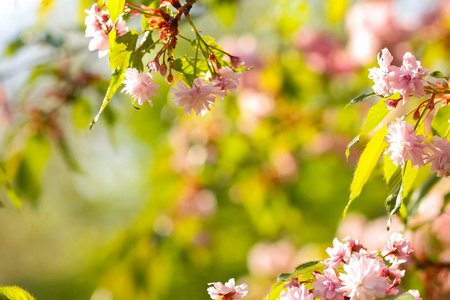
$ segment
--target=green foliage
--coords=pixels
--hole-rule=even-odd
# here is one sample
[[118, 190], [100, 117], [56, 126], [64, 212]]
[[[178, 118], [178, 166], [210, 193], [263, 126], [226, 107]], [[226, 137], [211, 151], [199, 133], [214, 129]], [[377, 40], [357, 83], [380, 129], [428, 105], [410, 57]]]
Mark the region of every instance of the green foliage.
[[430, 72], [429, 76], [437, 78], [441, 78], [448, 79], [441, 71], [435, 71], [431, 73]]
[[432, 121], [432, 126], [433, 134], [437, 135], [441, 137], [447, 137], [449, 133], [450, 125], [450, 105], [448, 105], [440, 107]]
[[386, 146], [384, 138], [387, 133], [387, 128], [385, 125], [382, 129], [378, 130], [372, 138], [368, 143], [361, 156], [358, 162], [353, 179], [350, 190], [350, 198], [348, 203], [344, 211], [344, 217], [351, 203], [355, 198], [359, 196], [363, 187], [369, 178], [378, 161]]
[[7, 300], [35, 300], [35, 299], [31, 294], [24, 290], [16, 286], [3, 286], [1, 287], [0, 288], [0, 299]]
[[375, 95], [375, 92], [371, 92], [371, 93], [362, 94], [354, 98], [350, 101], [348, 105], [350, 105], [358, 103], [368, 99], [369, 98]]

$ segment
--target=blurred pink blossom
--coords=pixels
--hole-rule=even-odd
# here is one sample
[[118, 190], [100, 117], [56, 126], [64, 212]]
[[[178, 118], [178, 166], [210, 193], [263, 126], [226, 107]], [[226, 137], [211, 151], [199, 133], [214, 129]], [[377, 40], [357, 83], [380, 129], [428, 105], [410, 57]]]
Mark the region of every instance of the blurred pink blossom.
[[389, 143], [388, 148], [384, 154], [390, 155], [390, 159], [397, 165], [404, 166], [408, 160], [411, 160], [411, 164], [415, 167], [421, 167], [425, 165], [423, 157], [425, 154], [425, 144], [423, 144], [426, 138], [422, 135], [417, 136], [412, 123], [408, 123], [399, 118], [397, 118], [396, 122], [392, 122], [388, 127], [388, 134], [385, 138], [385, 141]]
[[425, 158], [425, 162], [431, 164], [430, 172], [435, 173], [438, 178], [443, 176], [450, 177], [450, 142], [446, 138], [442, 138], [438, 136], [433, 136], [432, 138], [433, 144], [429, 146], [430, 148], [430, 152]]
[[238, 122], [239, 128], [246, 133], [251, 133], [260, 121], [260, 120], [273, 114], [273, 110], [275, 109], [275, 102], [274, 98], [267, 94], [262, 92], [256, 91], [249, 89], [245, 89], [236, 96], [238, 96], [237, 101], [240, 112], [240, 116]]
[[207, 285], [213, 285], [213, 287], [209, 287], [207, 290], [209, 294], [212, 299], [229, 300], [238, 300], [243, 298], [248, 292], [248, 287], [246, 284], [242, 284], [235, 287], [235, 281], [232, 277], [229, 281], [224, 284], [220, 282], [210, 283]]
[[149, 102], [150, 106], [154, 106], [151, 100], [157, 93], [157, 89], [160, 85], [153, 83], [153, 78], [150, 73], [141, 74], [137, 69], [133, 68], [127, 68], [125, 75], [125, 79], [122, 83], [126, 86], [121, 91], [132, 96], [134, 100], [140, 105], [142, 105], [147, 101]]
[[422, 297], [421, 299], [420, 294], [418, 290], [409, 290], [405, 293], [412, 295], [414, 298], [414, 300], [422, 300]]
[[248, 267], [251, 273], [258, 275], [269, 276], [273, 276], [295, 267], [294, 260], [295, 262], [295, 249], [293, 245], [285, 240], [284, 240], [273, 243], [262, 242], [254, 245], [248, 255]]

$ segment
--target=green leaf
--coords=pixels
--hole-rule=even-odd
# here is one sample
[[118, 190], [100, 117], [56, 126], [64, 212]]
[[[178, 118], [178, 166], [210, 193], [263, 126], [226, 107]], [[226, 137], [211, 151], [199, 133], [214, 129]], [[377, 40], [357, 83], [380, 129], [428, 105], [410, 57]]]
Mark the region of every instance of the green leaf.
[[390, 111], [386, 108], [386, 104], [384, 102], [383, 98], [378, 101], [375, 105], [373, 105], [369, 111], [362, 130], [360, 134], [360, 136], [369, 133], [375, 129], [384, 119], [388, 114]]
[[120, 86], [124, 79], [124, 74], [127, 68], [131, 66], [132, 60], [132, 54], [134, 53], [139, 33], [134, 30], [132, 30], [123, 36], [116, 38], [116, 33], [114, 29], [109, 35], [110, 49], [109, 59], [110, 61], [110, 66], [113, 71], [111, 77], [109, 86], [101, 107], [99, 111], [90, 125], [90, 130], [98, 120], [100, 116]]
[[447, 137], [449, 133], [450, 123], [450, 105], [446, 105], [441, 107], [440, 108], [435, 115], [432, 122], [432, 130], [434, 135], [437, 135], [441, 137]]
[[108, 0], [108, 10], [110, 14], [110, 17], [113, 23], [117, 22], [116, 21], [122, 13], [124, 8], [125, 2], [125, 0]]
[[383, 158], [383, 173], [386, 184], [388, 184], [390, 181], [392, 177], [398, 169], [402, 169], [401, 168], [395, 165], [392, 160], [391, 160], [389, 155], [384, 155]]
[[346, 156], [348, 160], [350, 148], [352, 146], [359, 141], [360, 136], [370, 133], [372, 131], [382, 122], [389, 112], [382, 98], [374, 105], [373, 105], [369, 111], [362, 130], [358, 136], [348, 145], [346, 151]]
[[404, 185], [403, 184], [403, 171], [400, 167], [393, 176], [389, 184], [389, 190], [390, 190], [385, 202], [385, 206], [388, 211], [390, 217], [391, 216], [397, 213], [402, 205]]
[[[193, 85], [192, 84], [195, 78], [194, 73], [195, 58], [181, 57], [174, 60], [174, 67], [173, 69], [177, 71], [182, 73], [185, 80], [189, 85]], [[206, 73], [208, 70], [207, 64], [205, 60], [199, 60], [201, 59], [197, 60], [196, 71], [197, 74], [204, 73]]]
[[156, 43], [153, 41], [152, 36], [150, 31], [149, 31], [145, 33], [145, 34], [140, 45], [133, 54], [132, 57], [132, 66], [138, 70], [139, 72], [143, 72], [144, 68], [144, 64], [143, 64], [142, 60], [145, 54], [149, 52], [150, 50], [155, 48]]
[[412, 190], [413, 185], [419, 171], [419, 168], [417, 168], [413, 167], [409, 162], [404, 168], [403, 183], [404, 187], [403, 194], [403, 198], [406, 198], [411, 190]]
[[7, 300], [36, 300], [31, 294], [24, 290], [16, 286], [4, 286], [0, 287], [0, 299]]
[[375, 95], [375, 92], [370, 92], [372, 93], [362, 94], [352, 99], [348, 104], [349, 105], [350, 105], [361, 102]]
[[364, 185], [366, 183], [386, 146], [386, 141], [385, 143], [384, 138], [387, 133], [387, 128], [385, 125], [382, 129], [378, 130], [372, 138], [368, 143], [361, 156], [358, 162], [353, 179], [350, 190], [351, 192], [349, 201], [344, 211], [344, 217], [351, 203], [355, 198], [359, 196]]
[[446, 75], [445, 77], [444, 74], [440, 71], [435, 71], [431, 73], [430, 72], [429, 76], [437, 78], [442, 78], [447, 79]]

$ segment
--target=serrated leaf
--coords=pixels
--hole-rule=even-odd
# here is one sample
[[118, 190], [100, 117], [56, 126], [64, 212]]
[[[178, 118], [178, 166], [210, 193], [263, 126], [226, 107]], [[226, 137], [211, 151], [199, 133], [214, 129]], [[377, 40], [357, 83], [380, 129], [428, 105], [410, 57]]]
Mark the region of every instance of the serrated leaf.
[[403, 170], [399, 169], [392, 177], [391, 181], [389, 184], [389, 193], [387, 197], [385, 202], [385, 206], [388, 212], [390, 217], [398, 212], [402, 204], [404, 187], [403, 184]]
[[373, 105], [369, 111], [362, 130], [360, 134], [360, 136], [369, 133], [375, 129], [384, 119], [388, 114], [390, 111], [386, 108], [386, 104], [384, 103], [383, 99], [381, 99], [374, 105]]
[[156, 43], [153, 41], [152, 36], [150, 31], [149, 31], [145, 33], [145, 34], [140, 45], [133, 54], [132, 57], [132, 66], [138, 70], [139, 72], [143, 72], [144, 68], [144, 64], [143, 64], [142, 60], [145, 54], [155, 47]]
[[31, 294], [24, 290], [16, 286], [4, 286], [0, 287], [0, 299], [7, 300], [36, 300]]
[[435, 71], [431, 73], [430, 72], [429, 76], [437, 78], [442, 78], [447, 79], [447, 77], [440, 71]]
[[369, 177], [378, 161], [386, 146], [386, 141], [385, 143], [384, 138], [387, 133], [387, 127], [385, 126], [377, 131], [370, 141], [369, 141], [360, 158], [357, 165], [352, 183], [351, 182], [350, 192], [351, 192], [349, 201], [344, 211], [344, 217], [348, 209], [353, 200], [360, 195], [362, 189]]
[[450, 105], [446, 105], [441, 107], [440, 108], [435, 115], [432, 122], [431, 127], [432, 125], [433, 134], [441, 137], [445, 137], [448, 136], [449, 132], [450, 124]]
[[108, 10], [110, 14], [110, 17], [113, 23], [117, 22], [116, 21], [122, 13], [124, 8], [125, 2], [125, 0], [108, 0], [107, 3]]
[[347, 105], [350, 105], [361, 102], [375, 95], [375, 92], [371, 92], [371, 93], [362, 94], [352, 99]]
[[287, 280], [292, 277], [296, 277], [306, 273], [311, 272], [321, 267], [320, 261], [311, 261], [302, 264], [296, 267], [295, 271], [291, 273], [282, 273], [278, 276], [278, 280], [282, 280], [283, 281]]

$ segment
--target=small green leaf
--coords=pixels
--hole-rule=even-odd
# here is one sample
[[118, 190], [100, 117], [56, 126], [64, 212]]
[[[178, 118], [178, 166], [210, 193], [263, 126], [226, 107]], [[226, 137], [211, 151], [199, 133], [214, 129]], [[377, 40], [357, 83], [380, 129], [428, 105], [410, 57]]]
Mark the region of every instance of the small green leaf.
[[[187, 84], [191, 85], [195, 79], [194, 72], [195, 58], [181, 57], [174, 60], [174, 70], [175, 70], [182, 73], [184, 78]], [[206, 61], [204, 60], [199, 60], [201, 59], [197, 60], [196, 71], [197, 74], [204, 73], [208, 72], [208, 67]]]
[[353, 200], [360, 195], [362, 189], [369, 177], [378, 161], [386, 146], [386, 141], [385, 143], [384, 138], [387, 133], [387, 128], [385, 125], [382, 129], [378, 130], [372, 138], [368, 143], [361, 156], [357, 165], [354, 176], [351, 186], [350, 190], [351, 192], [349, 201], [344, 211], [344, 217], [348, 209]]
[[287, 280], [292, 277], [297, 277], [307, 273], [310, 272], [314, 271], [323, 267], [320, 263], [320, 261], [311, 261], [302, 264], [296, 267], [295, 271], [291, 273], [282, 273], [278, 276], [278, 280], [282, 280], [283, 281]]
[[445, 77], [444, 74], [440, 71], [435, 71], [431, 73], [430, 72], [429, 76], [437, 78], [442, 78], [447, 79], [446, 75]]
[[144, 64], [143, 64], [142, 60], [145, 54], [149, 52], [150, 50], [155, 48], [156, 43], [153, 41], [152, 36], [150, 31], [146, 32], [142, 40], [142, 42], [133, 54], [132, 57], [132, 66], [138, 70], [139, 72], [143, 72], [144, 68]]
[[441, 137], [447, 137], [449, 133], [450, 123], [450, 105], [446, 105], [441, 107], [440, 108], [435, 115], [432, 122], [432, 130], [434, 135], [437, 135]]
[[117, 22], [116, 21], [122, 13], [124, 8], [125, 2], [125, 0], [108, 0], [108, 10], [110, 14], [110, 17], [113, 23]]
[[4, 286], [0, 287], [0, 299], [7, 300], [36, 300], [31, 294], [24, 290], [16, 286]]
[[391, 181], [389, 184], [389, 188], [390, 190], [385, 202], [385, 206], [388, 211], [390, 217], [398, 212], [402, 204], [403, 196], [404, 185], [403, 184], [403, 171], [400, 167], [392, 177]]
[[350, 105], [361, 102], [375, 95], [375, 92], [371, 92], [371, 93], [362, 94], [352, 99], [348, 104], [349, 105]]

